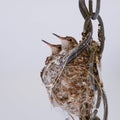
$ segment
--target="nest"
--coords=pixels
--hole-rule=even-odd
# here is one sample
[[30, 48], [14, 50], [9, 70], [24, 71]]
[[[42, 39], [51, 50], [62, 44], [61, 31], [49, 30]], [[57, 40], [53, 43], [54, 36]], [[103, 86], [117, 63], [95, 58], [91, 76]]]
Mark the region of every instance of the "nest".
[[[87, 49], [83, 50], [81, 54], [78, 56], [71, 62], [65, 66], [63, 68], [62, 63], [65, 60], [67, 55], [66, 54], [60, 55], [59, 55], [46, 66], [44, 68], [42, 72], [42, 79], [47, 89], [51, 102], [54, 106], [59, 106], [70, 114], [72, 114], [84, 119], [85, 120], [89, 120], [92, 115], [94, 111], [96, 104], [96, 84], [99, 83], [101, 84], [97, 67], [100, 61], [99, 50], [99, 46], [97, 42], [93, 41], [88, 45]], [[94, 83], [94, 87], [93, 85]]]

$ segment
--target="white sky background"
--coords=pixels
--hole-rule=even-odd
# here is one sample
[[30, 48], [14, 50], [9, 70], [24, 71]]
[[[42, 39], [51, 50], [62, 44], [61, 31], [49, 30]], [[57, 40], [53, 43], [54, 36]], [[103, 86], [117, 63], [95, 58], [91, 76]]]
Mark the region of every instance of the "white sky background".
[[[75, 37], [79, 41], [81, 38], [81, 34], [83, 27], [84, 21], [79, 11], [78, 6], [78, 0], [0, 0], [0, 120], [57, 120], [64, 120], [63, 113], [58, 110], [52, 108], [48, 99], [47, 93], [44, 86], [40, 80], [39, 73], [43, 67], [45, 58], [50, 54], [50, 50], [40, 39], [44, 39], [52, 43], [59, 43], [61, 42], [52, 35], [53, 32], [63, 36], [70, 35]], [[120, 0], [100, 0], [102, 1], [100, 14], [103, 18], [105, 26], [106, 42], [102, 62], [102, 76], [107, 94], [108, 98], [109, 106], [109, 120], [113, 120], [120, 119], [119, 113], [120, 103], [120, 93], [119, 95], [120, 87], [120, 53], [119, 49], [120, 43], [120, 6]]]

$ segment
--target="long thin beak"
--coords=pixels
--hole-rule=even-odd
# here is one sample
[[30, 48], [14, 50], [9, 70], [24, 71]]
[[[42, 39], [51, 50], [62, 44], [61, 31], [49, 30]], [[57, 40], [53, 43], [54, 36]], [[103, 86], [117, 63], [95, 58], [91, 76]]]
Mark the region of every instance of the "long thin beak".
[[52, 34], [62, 40], [65, 40], [65, 37], [62, 37], [54, 33], [52, 33]]
[[48, 41], [43, 40], [42, 41], [51, 47], [54, 46], [52, 44], [47, 42]]

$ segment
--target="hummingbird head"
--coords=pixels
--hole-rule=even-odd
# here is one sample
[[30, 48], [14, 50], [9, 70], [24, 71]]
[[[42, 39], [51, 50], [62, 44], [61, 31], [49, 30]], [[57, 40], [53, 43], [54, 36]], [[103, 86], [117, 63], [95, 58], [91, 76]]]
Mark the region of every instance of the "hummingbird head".
[[52, 55], [54, 55], [58, 54], [61, 50], [61, 45], [57, 45], [46, 42], [48, 41], [43, 40], [42, 41], [48, 45], [51, 49], [52, 51]]
[[77, 41], [75, 40], [76, 39], [70, 36], [62, 37], [54, 33], [52, 34], [54, 35], [60, 39], [62, 44], [62, 50], [70, 50], [74, 48], [74, 47], [78, 45]]

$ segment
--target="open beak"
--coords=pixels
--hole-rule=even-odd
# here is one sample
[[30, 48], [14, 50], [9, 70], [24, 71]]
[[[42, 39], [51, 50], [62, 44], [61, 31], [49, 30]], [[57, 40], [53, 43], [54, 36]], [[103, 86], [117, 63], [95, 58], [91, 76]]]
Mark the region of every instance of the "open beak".
[[62, 37], [54, 33], [53, 34], [53, 35], [62, 40], [65, 40], [65, 37]]
[[43, 40], [41, 40], [49, 46], [52, 47], [54, 46], [52, 44], [47, 42], [48, 41]]

